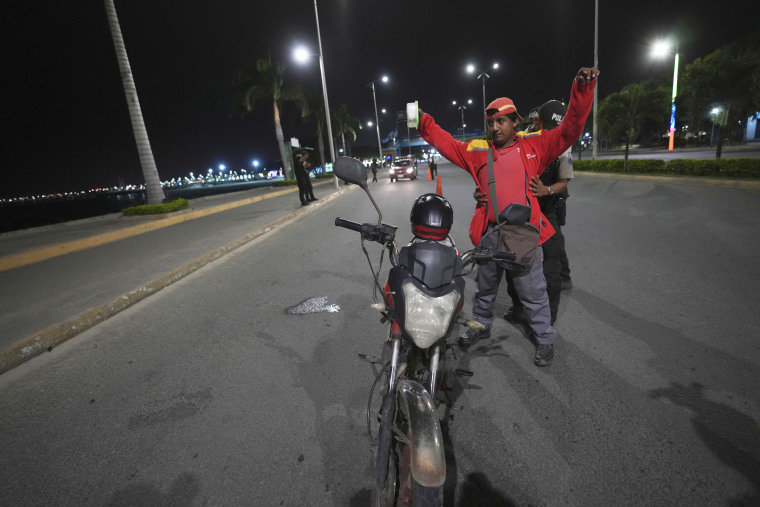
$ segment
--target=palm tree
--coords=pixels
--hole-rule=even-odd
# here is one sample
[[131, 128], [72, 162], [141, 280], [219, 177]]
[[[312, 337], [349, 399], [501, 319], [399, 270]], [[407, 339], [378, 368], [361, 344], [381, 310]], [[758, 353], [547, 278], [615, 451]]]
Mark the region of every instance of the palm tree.
[[259, 102], [266, 100], [272, 100], [274, 124], [284, 171], [286, 179], [294, 179], [291, 161], [285, 146], [280, 117], [280, 111], [283, 104], [290, 101], [299, 107], [302, 117], [307, 117], [309, 109], [304, 96], [304, 90], [298, 85], [284, 85], [284, 77], [285, 64], [274, 62], [269, 59], [259, 59], [252, 65], [243, 66], [237, 70], [233, 79], [233, 87], [235, 91], [232, 106], [232, 113], [239, 112], [241, 118], [252, 111]]
[[121, 74], [130, 116], [146, 187], [148, 204], [161, 204], [165, 198], [150, 144], [142, 114], [132, 73], [113, 0], [104, 0], [106, 12]]
[[610, 94], [601, 103], [599, 112], [600, 122], [609, 137], [618, 139], [622, 138], [625, 142], [625, 149], [624, 166], [627, 165], [630, 144], [639, 138], [647, 121], [651, 121], [663, 123], [669, 110], [667, 89], [660, 87], [655, 87], [650, 82], [627, 84], [621, 91]]
[[344, 153], [350, 157], [350, 152], [349, 147], [346, 142], [346, 136], [351, 143], [357, 139], [357, 130], [362, 128], [361, 122], [350, 114], [347, 106], [344, 102], [335, 110], [331, 111], [331, 116], [333, 132], [334, 137], [340, 137], [342, 141]]

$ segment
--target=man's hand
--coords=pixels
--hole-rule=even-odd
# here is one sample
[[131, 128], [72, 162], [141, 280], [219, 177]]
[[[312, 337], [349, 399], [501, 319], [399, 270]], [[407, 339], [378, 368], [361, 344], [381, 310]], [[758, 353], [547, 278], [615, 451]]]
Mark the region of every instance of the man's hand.
[[487, 204], [486, 193], [480, 191], [478, 187], [476, 187], [475, 191], [473, 194], [473, 196], [477, 202], [478, 205], [483, 205]]
[[529, 184], [529, 188], [535, 197], [543, 197], [548, 195], [548, 189], [541, 181], [537, 176], [533, 176]]
[[581, 84], [585, 84], [590, 82], [597, 78], [600, 73], [600, 71], [594, 67], [588, 68], [583, 66], [578, 72], [576, 76], [576, 81]]

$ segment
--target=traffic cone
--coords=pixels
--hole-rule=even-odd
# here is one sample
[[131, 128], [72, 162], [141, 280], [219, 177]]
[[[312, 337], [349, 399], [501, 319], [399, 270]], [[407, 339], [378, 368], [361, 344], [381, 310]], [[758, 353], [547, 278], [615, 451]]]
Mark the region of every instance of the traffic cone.
[[443, 196], [442, 195], [441, 178], [440, 174], [437, 178], [436, 194]]
[[432, 175], [432, 173], [430, 168], [429, 166], [428, 175], [428, 181], [432, 181], [433, 180]]

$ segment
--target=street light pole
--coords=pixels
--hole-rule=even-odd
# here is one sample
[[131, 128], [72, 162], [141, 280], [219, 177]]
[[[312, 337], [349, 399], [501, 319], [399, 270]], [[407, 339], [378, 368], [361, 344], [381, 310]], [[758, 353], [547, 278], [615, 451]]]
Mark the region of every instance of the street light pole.
[[[335, 162], [335, 151], [332, 132], [330, 113], [326, 83], [324, 64], [318, 13], [317, 0], [314, 0], [315, 16], [318, 37], [319, 57], [321, 73], [324, 105], [325, 107], [326, 123], [330, 153], [331, 164]], [[339, 187], [337, 176], [334, 176], [334, 181], [336, 189]]]
[[465, 130], [464, 115], [464, 111], [466, 108], [466, 106], [462, 105], [459, 108], [461, 112], [462, 122], [462, 139], [463, 143], [465, 139]]
[[375, 123], [377, 136], [379, 155], [379, 159], [382, 160], [382, 149], [380, 136], [379, 129], [379, 118], [377, 109], [375, 87], [375, 83], [374, 81], [370, 83], [373, 95], [373, 101], [374, 105], [376, 122]]
[[[382, 165], [383, 158], [381, 141], [379, 129], [379, 120], [377, 107], [375, 87], [375, 81], [373, 81], [367, 86], [371, 87], [373, 95], [373, 101], [374, 105], [376, 122], [375, 121], [376, 127], [377, 139], [378, 143], [379, 155], [380, 162]], [[388, 81], [388, 76], [383, 76], [382, 79], [383, 83]]]
[[479, 79], [482, 78], [483, 111], [484, 127], [484, 131], [483, 129], [484, 135], [487, 130], [487, 116], [485, 111], [486, 107], [485, 90], [485, 82], [486, 78], [491, 78], [486, 72], [482, 72], [478, 77]]
[[[457, 101], [455, 100], [451, 102], [454, 105], [459, 109], [461, 113], [462, 131], [462, 141], [464, 141], [465, 137], [465, 133], [464, 110], [467, 108], [464, 104], [457, 106]], [[471, 103], [471, 99], [469, 102]]]
[[[483, 112], [484, 128], [483, 132], [485, 133], [487, 130], [487, 119], [485, 110], [486, 108], [485, 82], [487, 78], [490, 78], [490, 75], [484, 71], [479, 71], [477, 78], [478, 79], [482, 80]], [[467, 68], [468, 73], [475, 73], [475, 67], [471, 64]], [[494, 63], [492, 67], [494, 69], [498, 69], [499, 65], [498, 63]]]

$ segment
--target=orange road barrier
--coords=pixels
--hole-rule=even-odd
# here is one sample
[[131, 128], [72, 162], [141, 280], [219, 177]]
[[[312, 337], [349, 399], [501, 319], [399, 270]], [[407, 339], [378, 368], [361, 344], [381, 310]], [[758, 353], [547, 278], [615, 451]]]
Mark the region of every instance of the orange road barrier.
[[436, 194], [443, 196], [442, 195], [441, 178], [440, 174], [437, 178]]
[[432, 175], [431, 169], [429, 167], [428, 172], [428, 181], [432, 181], [433, 180]]

